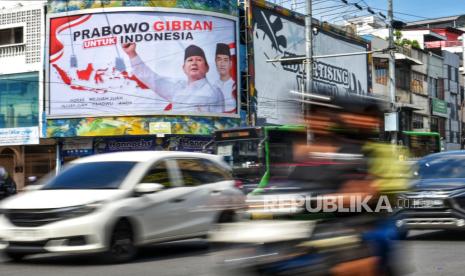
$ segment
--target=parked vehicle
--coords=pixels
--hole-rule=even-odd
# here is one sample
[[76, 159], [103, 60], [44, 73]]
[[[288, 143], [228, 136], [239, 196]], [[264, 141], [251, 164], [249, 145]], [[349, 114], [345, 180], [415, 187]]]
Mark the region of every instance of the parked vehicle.
[[410, 229], [465, 229], [465, 151], [450, 151], [429, 155], [418, 161], [414, 170], [414, 174], [416, 178], [411, 185], [412, 191], [401, 195], [398, 201], [400, 209], [396, 223], [399, 229], [403, 230], [405, 236]]
[[125, 152], [97, 155], [73, 161], [57, 176], [44, 181], [37, 190], [25, 192], [5, 200], [0, 206], [0, 248], [11, 258], [17, 260], [29, 254], [50, 252], [63, 253], [80, 253], [103, 252], [105, 257], [112, 262], [122, 262], [130, 260], [136, 253], [137, 246], [153, 243], [206, 236], [215, 223], [233, 221], [237, 209], [244, 207], [244, 197], [241, 191], [236, 188], [228, 167], [218, 156], [198, 153], [148, 151], [144, 152]]

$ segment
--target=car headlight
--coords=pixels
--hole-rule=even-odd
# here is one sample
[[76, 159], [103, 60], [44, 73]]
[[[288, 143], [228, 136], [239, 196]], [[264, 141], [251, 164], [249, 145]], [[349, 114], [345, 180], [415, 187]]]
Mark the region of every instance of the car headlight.
[[104, 203], [100, 201], [99, 202], [95, 202], [88, 204], [80, 206], [72, 207], [63, 209], [62, 212], [62, 217], [65, 219], [69, 218], [73, 218], [89, 214], [93, 212], [102, 207]]

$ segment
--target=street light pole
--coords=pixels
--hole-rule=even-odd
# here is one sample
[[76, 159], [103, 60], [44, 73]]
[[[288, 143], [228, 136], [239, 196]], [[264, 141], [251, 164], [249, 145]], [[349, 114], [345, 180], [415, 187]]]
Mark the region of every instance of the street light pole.
[[[312, 81], [313, 75], [313, 50], [312, 41], [313, 37], [312, 28], [312, 0], [307, 0], [305, 21], [306, 43], [306, 51], [305, 68], [306, 76], [305, 87], [305, 91], [307, 94], [311, 94], [313, 85]], [[312, 140], [310, 129], [310, 125], [308, 120], [306, 120], [306, 115], [310, 113], [310, 105], [305, 105], [304, 101], [302, 101], [304, 121], [305, 120], [307, 124], [307, 144]], [[302, 95], [302, 100], [305, 98]]]
[[[391, 105], [391, 112], [396, 112], [396, 101], [395, 94], [396, 96], [395, 69], [395, 62], [394, 39], [394, 32], [392, 24], [393, 20], [394, 20], [393, 15], [393, 0], [388, 0], [388, 9], [389, 31], [389, 50], [390, 48], [389, 55], [389, 93]], [[397, 144], [397, 131], [393, 131], [391, 137], [391, 143]], [[399, 117], [397, 114], [397, 122], [399, 127]]]

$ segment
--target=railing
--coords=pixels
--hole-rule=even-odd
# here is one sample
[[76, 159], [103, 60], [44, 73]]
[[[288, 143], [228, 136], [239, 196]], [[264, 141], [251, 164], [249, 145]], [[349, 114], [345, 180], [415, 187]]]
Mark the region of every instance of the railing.
[[0, 46], [0, 58], [9, 57], [20, 56], [25, 54], [26, 46], [25, 44], [12, 44], [14, 45], [10, 45]]
[[428, 48], [434, 48], [451, 47], [461, 47], [462, 45], [462, 41], [435, 41], [433, 42], [425, 42], [425, 47]]
[[411, 48], [403, 46], [396, 45], [396, 50], [397, 52], [405, 55], [411, 57], [412, 55], [412, 53]]

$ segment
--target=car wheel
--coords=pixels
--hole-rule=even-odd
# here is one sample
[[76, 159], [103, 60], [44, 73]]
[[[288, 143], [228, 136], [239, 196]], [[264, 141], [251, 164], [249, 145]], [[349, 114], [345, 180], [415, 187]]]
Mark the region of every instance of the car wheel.
[[218, 223], [231, 223], [237, 221], [237, 216], [236, 212], [235, 212], [231, 210], [226, 210], [222, 212], [221, 213], [218, 218]]
[[133, 231], [130, 224], [125, 221], [119, 221], [115, 226], [111, 235], [108, 250], [104, 256], [106, 261], [110, 263], [122, 263], [127, 262], [133, 259], [136, 254], [136, 248], [134, 244], [134, 238]]
[[6, 257], [15, 262], [19, 262], [23, 260], [28, 254], [24, 253], [10, 252], [5, 252]]

